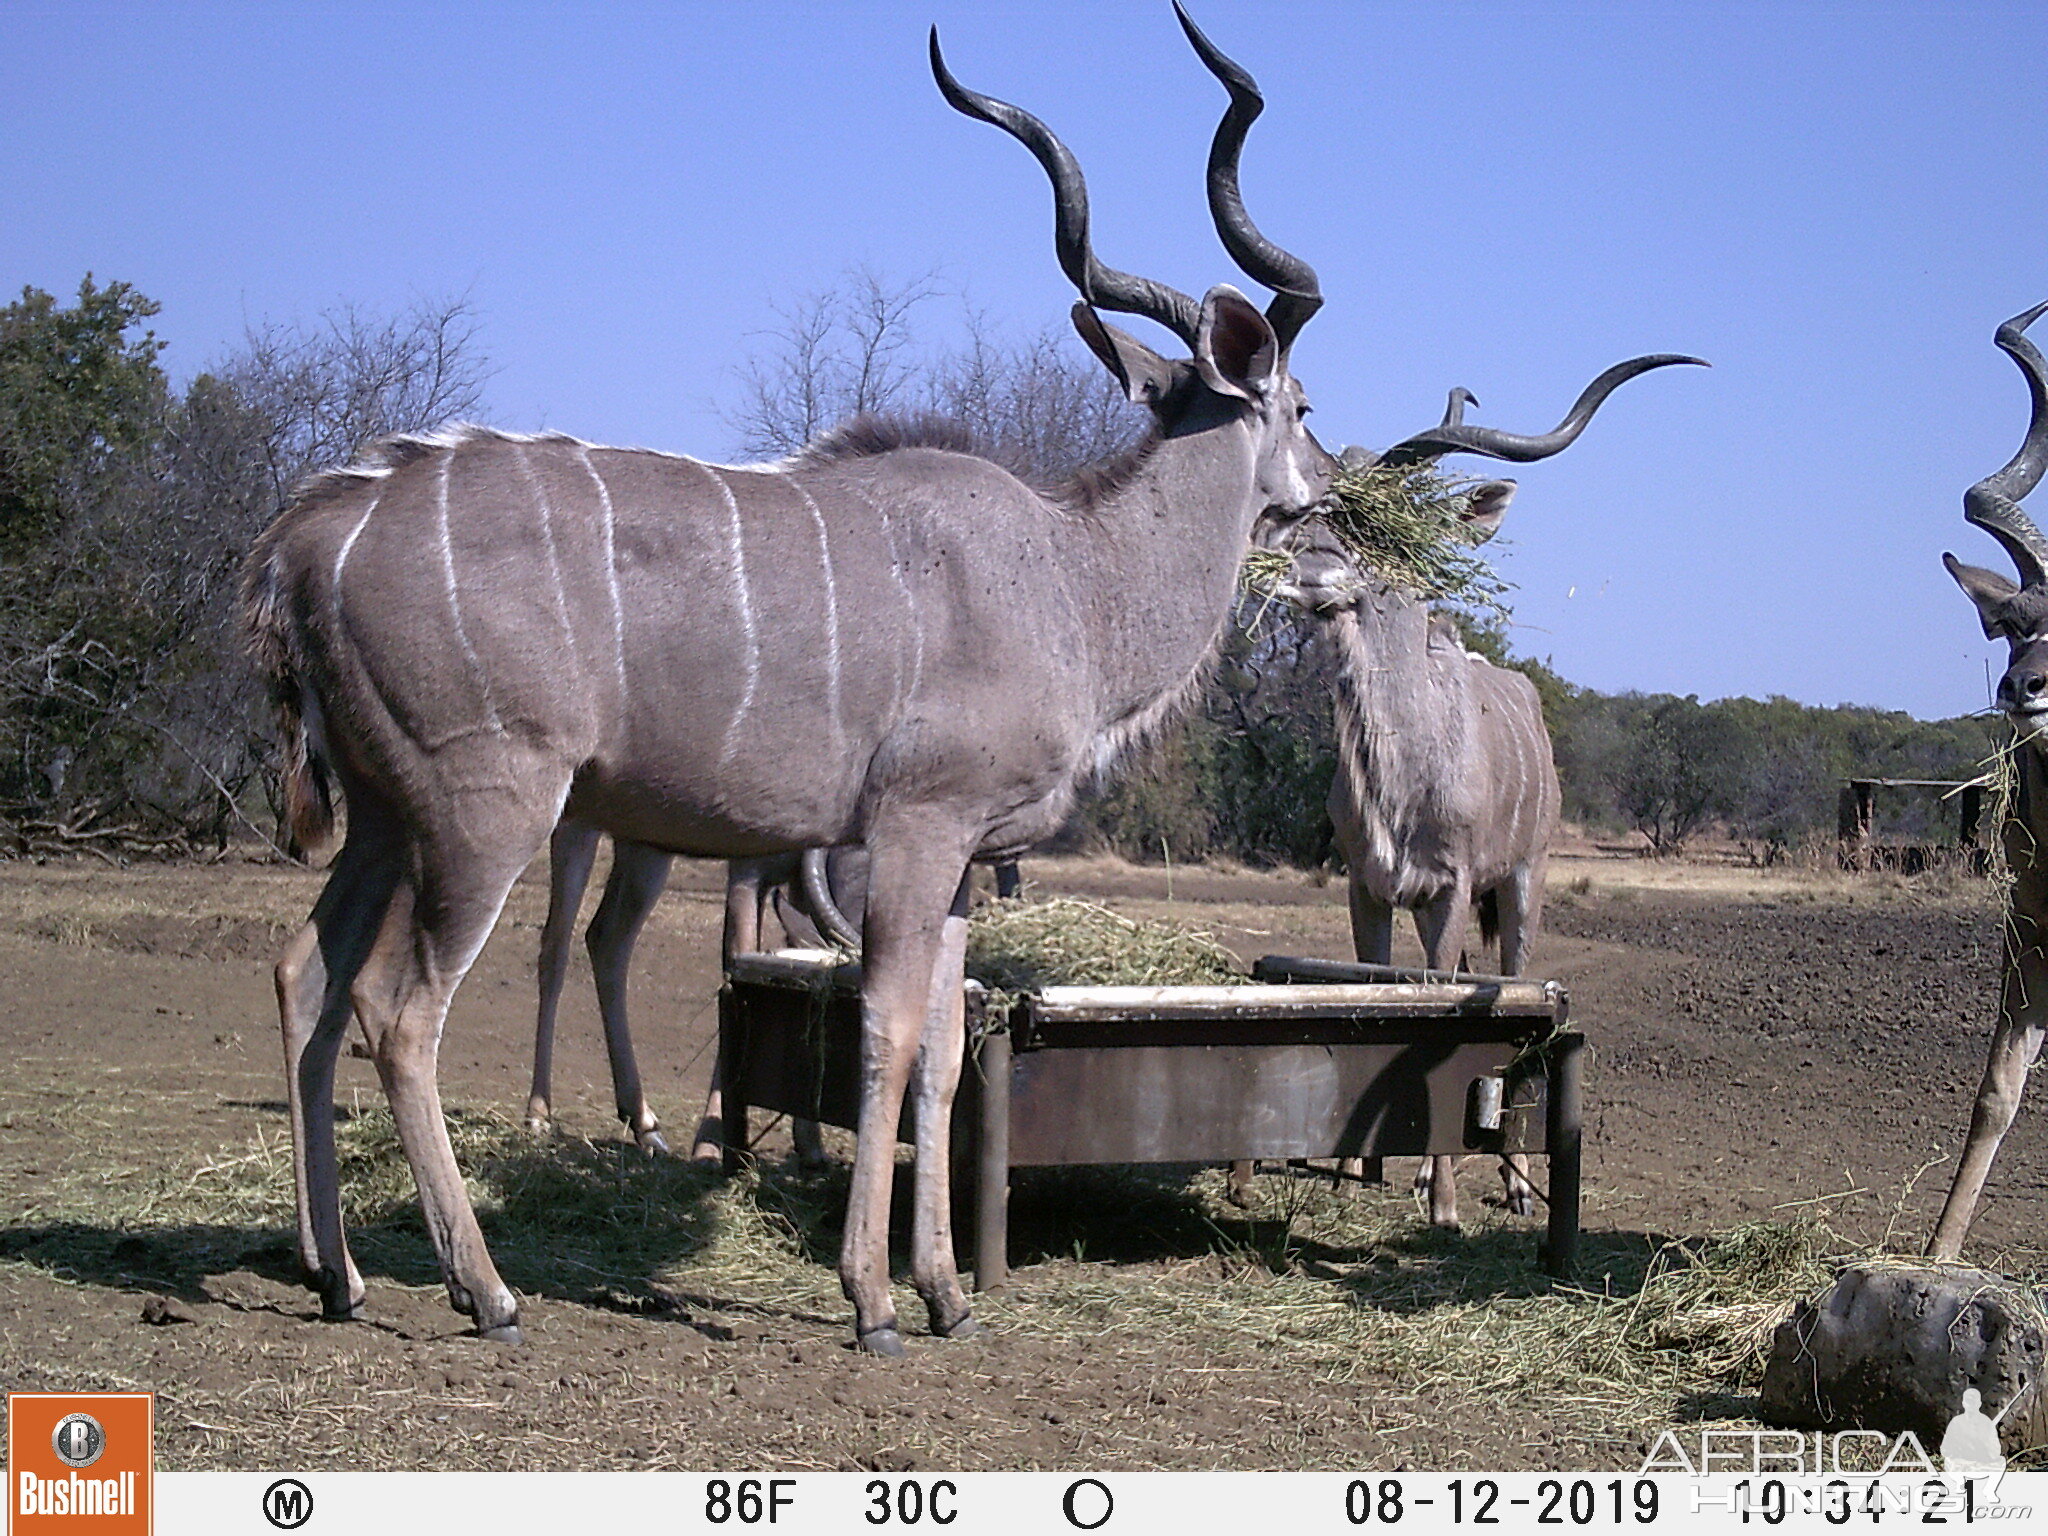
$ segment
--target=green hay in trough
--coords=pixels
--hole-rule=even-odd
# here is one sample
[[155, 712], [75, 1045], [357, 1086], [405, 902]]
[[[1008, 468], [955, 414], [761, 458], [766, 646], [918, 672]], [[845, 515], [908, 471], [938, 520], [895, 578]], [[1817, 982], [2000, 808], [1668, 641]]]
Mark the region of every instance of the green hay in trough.
[[1229, 985], [1249, 979], [1234, 955], [1207, 933], [1170, 923], [1128, 918], [1095, 903], [1067, 896], [1044, 899], [1016, 898], [988, 903], [974, 913], [968, 932], [967, 974], [995, 992], [1014, 993], [1050, 986], [1161, 985]]

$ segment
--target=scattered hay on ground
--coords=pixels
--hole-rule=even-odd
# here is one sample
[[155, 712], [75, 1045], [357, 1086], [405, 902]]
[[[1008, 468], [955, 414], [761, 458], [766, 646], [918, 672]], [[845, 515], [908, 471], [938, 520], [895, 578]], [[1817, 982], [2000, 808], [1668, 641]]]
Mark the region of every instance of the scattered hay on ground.
[[[1301, 1373], [1306, 1391], [1367, 1393], [1381, 1429], [1440, 1424], [1474, 1414], [1523, 1416], [1624, 1462], [1666, 1425], [1750, 1422], [1772, 1331], [1797, 1300], [1817, 1293], [1848, 1256], [1818, 1223], [1751, 1223], [1714, 1236], [1669, 1240], [1632, 1233], [1587, 1233], [1579, 1283], [1556, 1282], [1538, 1268], [1533, 1230], [1489, 1210], [1462, 1235], [1431, 1230], [1403, 1200], [1337, 1191], [1307, 1172], [1274, 1173], [1258, 1181], [1250, 1213], [1226, 1206], [1218, 1169], [1022, 1170], [1013, 1202], [1013, 1288], [977, 1305], [1001, 1331], [1084, 1349], [1105, 1335], [1144, 1339], [1191, 1369], [1283, 1368]], [[451, 1117], [452, 1137], [501, 1271], [516, 1290], [617, 1312], [670, 1316], [707, 1310], [815, 1318], [840, 1312], [833, 1261], [846, 1174], [770, 1166], [736, 1181], [675, 1159], [646, 1159], [631, 1145], [570, 1137], [536, 1140], [509, 1117], [462, 1111]], [[290, 1252], [290, 1164], [288, 1143], [274, 1132], [190, 1170], [118, 1189], [59, 1186], [6, 1257], [80, 1280], [132, 1284], [137, 1253], [166, 1282], [211, 1272], [255, 1246]], [[341, 1125], [342, 1176], [352, 1240], [366, 1271], [427, 1288], [439, 1281], [390, 1116], [379, 1107]]]
[[1674, 1421], [1751, 1421], [1772, 1332], [1797, 1301], [1821, 1290], [1844, 1257], [1818, 1223], [1752, 1223], [1709, 1237], [1663, 1240], [1631, 1234], [1587, 1234], [1580, 1283], [1555, 1281], [1540, 1270], [1530, 1229], [1490, 1213], [1461, 1235], [1436, 1231], [1397, 1201], [1359, 1201], [1297, 1174], [1260, 1179], [1247, 1231], [1271, 1235], [1233, 1248], [1220, 1172], [1203, 1172], [1193, 1183], [1217, 1239], [1210, 1251], [1142, 1281], [1104, 1266], [1060, 1265], [1042, 1281], [1027, 1278], [998, 1320], [1025, 1331], [1070, 1338], [1109, 1328], [1215, 1353], [1277, 1353], [1332, 1388], [1370, 1388], [1383, 1425], [1437, 1423], [1464, 1413], [1534, 1415], [1560, 1432], [1628, 1452]]
[[[838, 1281], [809, 1244], [839, 1213], [818, 1178], [790, 1177], [764, 1189], [754, 1174], [728, 1182], [716, 1170], [675, 1158], [649, 1159], [632, 1143], [567, 1136], [538, 1139], [510, 1116], [458, 1108], [447, 1115], [450, 1137], [473, 1203], [504, 1277], [516, 1290], [636, 1310], [687, 1299], [738, 1296], [760, 1303], [829, 1305]], [[294, 1223], [290, 1137], [282, 1131], [264, 1133], [242, 1148], [218, 1152], [193, 1170], [131, 1182], [124, 1191], [95, 1180], [52, 1184], [10, 1248], [37, 1267], [82, 1275], [109, 1274], [124, 1243], [147, 1248], [153, 1271], [168, 1278], [210, 1272], [288, 1236]], [[336, 1128], [343, 1210], [352, 1248], [366, 1270], [423, 1286], [439, 1280], [412, 1176], [389, 1111], [380, 1105], [343, 1118]]]

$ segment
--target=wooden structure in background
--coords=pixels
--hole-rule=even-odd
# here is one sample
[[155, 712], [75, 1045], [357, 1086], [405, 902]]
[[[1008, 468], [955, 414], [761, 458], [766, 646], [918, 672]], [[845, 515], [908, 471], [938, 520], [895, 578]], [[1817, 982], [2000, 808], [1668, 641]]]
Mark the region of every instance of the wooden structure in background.
[[1860, 778], [1845, 781], [1838, 800], [1838, 841], [1841, 866], [1850, 869], [1896, 868], [1906, 873], [1917, 873], [1933, 862], [1937, 846], [1925, 844], [1884, 845], [1874, 842], [1872, 832], [1877, 789], [1933, 790], [1941, 800], [1956, 799], [1958, 810], [1956, 847], [1972, 852], [1972, 867], [1981, 867], [1983, 860], [1981, 827], [1986, 778], [1961, 781], [1915, 779]]

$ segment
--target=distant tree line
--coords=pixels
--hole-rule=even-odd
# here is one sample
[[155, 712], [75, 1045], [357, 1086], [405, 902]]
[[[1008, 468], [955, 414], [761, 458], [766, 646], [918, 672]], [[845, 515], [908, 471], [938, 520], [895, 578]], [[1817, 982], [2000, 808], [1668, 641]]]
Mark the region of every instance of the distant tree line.
[[[245, 661], [237, 612], [239, 562], [305, 474], [348, 460], [369, 438], [480, 414], [489, 370], [474, 315], [462, 300], [423, 302], [394, 317], [343, 306], [308, 321], [261, 325], [181, 386], [163, 371], [154, 303], [125, 283], [86, 279], [68, 305], [32, 287], [0, 310], [0, 851], [183, 852], [278, 836], [269, 708]], [[892, 282], [857, 268], [833, 286], [781, 307], [731, 389], [725, 417], [740, 454], [780, 456], [857, 411], [946, 416], [1017, 473], [1049, 484], [1132, 444], [1144, 423], [1101, 368], [1061, 327], [1014, 339], [961, 303], [944, 346], [928, 344], [925, 323], [949, 301], [933, 279]], [[1875, 709], [1606, 693], [1574, 687], [1540, 663], [1518, 660], [1543, 694], [1571, 821], [1668, 852], [1709, 831], [1735, 835], [1767, 854], [1832, 834], [1838, 788], [1846, 777], [1968, 778], [1991, 752], [1991, 735], [1979, 720], [1927, 722]], [[1247, 594], [1196, 708], [1079, 808], [1065, 840], [1149, 861], [1228, 856], [1251, 864], [1313, 865], [1326, 854], [1325, 798], [1336, 760], [1332, 712], [1314, 625]], [[1945, 811], [1928, 796], [1885, 803], [1897, 833], [1930, 838]], [[1501, 630], [1473, 621], [1467, 643], [1505, 660]]]
[[[1532, 676], [1542, 697], [1560, 775], [1564, 817], [1588, 831], [1662, 854], [1677, 852], [1706, 834], [1737, 839], [1763, 863], [1833, 841], [1840, 789], [1850, 777], [1965, 781], [1984, 772], [2001, 727], [1979, 716], [1925, 722], [1899, 712], [1856, 706], [1815, 707], [1780, 697], [1702, 702], [1695, 696], [1600, 692], [1570, 684], [1541, 662], [1508, 657], [1499, 630], [1468, 625], [1468, 645]], [[1335, 763], [1334, 725], [1311, 627], [1290, 615], [1268, 616], [1278, 631], [1258, 641], [1237, 632], [1196, 716], [1157, 747], [1153, 759], [1105, 797], [1085, 806], [1075, 832], [1138, 860], [1191, 860], [1221, 855], [1249, 863], [1313, 865], [1326, 854], [1323, 804]], [[1931, 791], [1879, 799], [1878, 835], [1929, 843], [1953, 843], [1958, 830], [1958, 804]]]

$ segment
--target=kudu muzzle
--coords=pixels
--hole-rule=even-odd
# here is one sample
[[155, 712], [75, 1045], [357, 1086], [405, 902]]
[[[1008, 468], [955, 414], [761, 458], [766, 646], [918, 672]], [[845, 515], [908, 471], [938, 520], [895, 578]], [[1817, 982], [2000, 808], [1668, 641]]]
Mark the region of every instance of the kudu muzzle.
[[2025, 641], [2016, 645], [2011, 663], [1997, 685], [1995, 706], [2009, 716], [2032, 719], [2048, 716], [2048, 637]]

